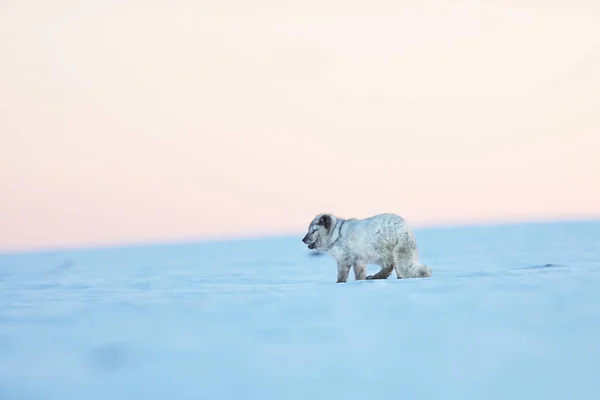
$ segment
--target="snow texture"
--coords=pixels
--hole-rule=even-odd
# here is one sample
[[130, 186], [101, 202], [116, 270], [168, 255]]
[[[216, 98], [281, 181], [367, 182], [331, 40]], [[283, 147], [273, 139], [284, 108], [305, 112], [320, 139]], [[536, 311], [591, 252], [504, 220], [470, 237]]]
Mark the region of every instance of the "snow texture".
[[[555, 223], [415, 230], [422, 261], [432, 267], [433, 277], [425, 279], [362, 281], [336, 284], [336, 263], [329, 255], [315, 256], [301, 243], [302, 233], [297, 237], [0, 255], [0, 400], [101, 400], [342, 399], [563, 399], [600, 399], [600, 222]], [[368, 273], [377, 272], [378, 266], [368, 266]]]

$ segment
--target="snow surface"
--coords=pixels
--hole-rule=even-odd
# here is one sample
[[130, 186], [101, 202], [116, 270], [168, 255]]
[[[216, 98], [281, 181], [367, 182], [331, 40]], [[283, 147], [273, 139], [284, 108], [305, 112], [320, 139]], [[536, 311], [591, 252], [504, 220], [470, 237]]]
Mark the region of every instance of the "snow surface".
[[0, 255], [0, 400], [40, 399], [81, 400], [186, 399], [329, 399], [600, 399], [600, 221], [415, 230], [423, 261], [434, 269], [430, 279], [365, 281], [336, 284], [336, 263], [328, 256], [313, 256], [300, 241], [303, 236], [254, 240]]

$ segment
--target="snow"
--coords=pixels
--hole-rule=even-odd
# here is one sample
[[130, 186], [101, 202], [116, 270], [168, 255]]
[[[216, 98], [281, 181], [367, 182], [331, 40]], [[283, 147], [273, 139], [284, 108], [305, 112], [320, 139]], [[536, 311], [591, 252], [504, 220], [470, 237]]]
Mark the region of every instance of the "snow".
[[[363, 281], [336, 284], [335, 262], [330, 256], [312, 256], [298, 237], [142, 246], [0, 255], [0, 400], [130, 399], [210, 399], [363, 399], [600, 399], [600, 221], [427, 229], [415, 229], [422, 261], [434, 269], [430, 279]], [[379, 268], [369, 265], [369, 274]]]

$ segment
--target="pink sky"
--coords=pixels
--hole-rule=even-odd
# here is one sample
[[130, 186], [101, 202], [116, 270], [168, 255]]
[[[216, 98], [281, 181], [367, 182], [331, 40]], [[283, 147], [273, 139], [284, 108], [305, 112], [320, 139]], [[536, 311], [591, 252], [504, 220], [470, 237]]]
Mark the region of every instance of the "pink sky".
[[600, 4], [596, 1], [431, 1], [293, 2], [225, 0], [212, 2], [119, 0], [77, 1], [8, 0], [0, 4], [0, 250], [7, 250], [302, 232], [317, 212], [330, 211], [345, 217], [363, 217], [382, 212], [397, 212], [415, 226], [468, 222], [600, 216]]

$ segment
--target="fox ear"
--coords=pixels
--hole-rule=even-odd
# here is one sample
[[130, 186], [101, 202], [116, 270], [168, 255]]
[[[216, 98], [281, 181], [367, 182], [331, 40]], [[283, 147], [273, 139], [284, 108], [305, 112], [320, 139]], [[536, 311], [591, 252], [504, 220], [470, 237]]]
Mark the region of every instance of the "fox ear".
[[331, 216], [326, 214], [321, 216], [318, 222], [318, 225], [320, 225], [324, 226], [326, 230], [329, 230], [331, 226], [332, 221]]

